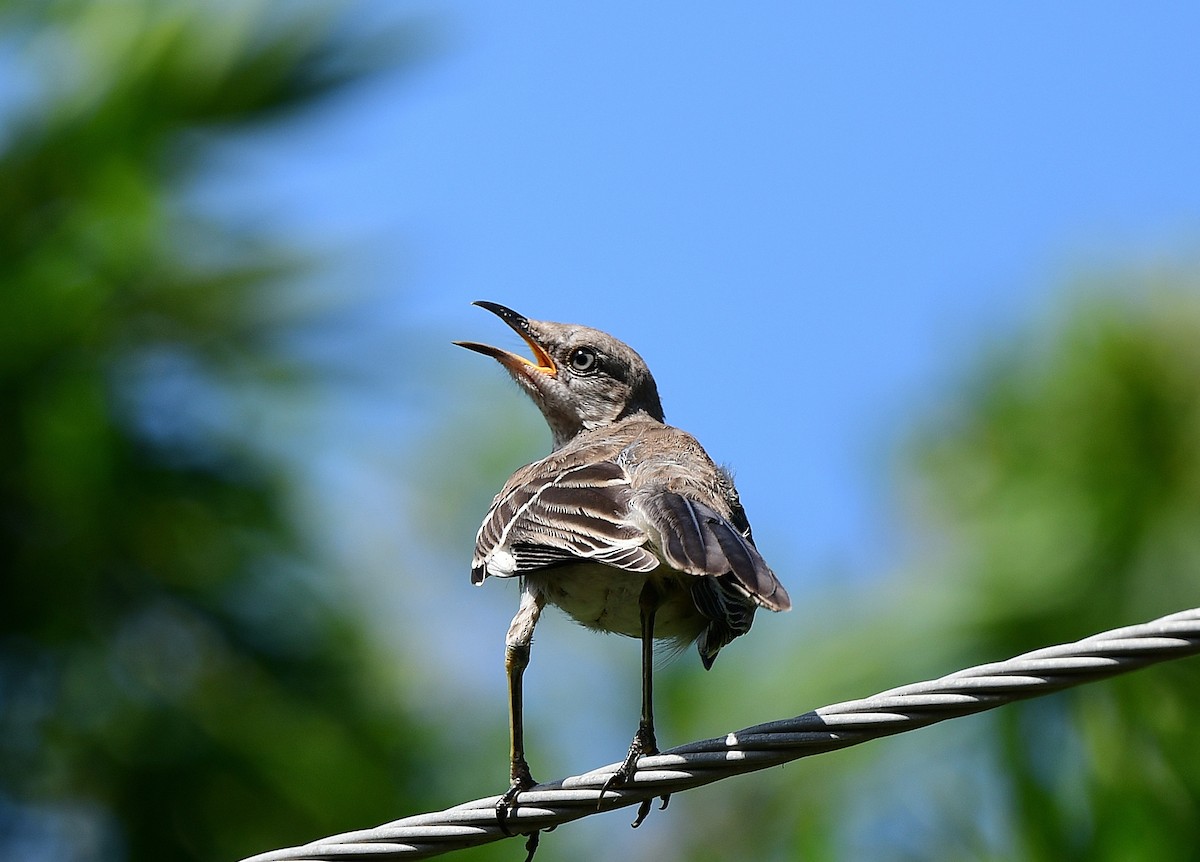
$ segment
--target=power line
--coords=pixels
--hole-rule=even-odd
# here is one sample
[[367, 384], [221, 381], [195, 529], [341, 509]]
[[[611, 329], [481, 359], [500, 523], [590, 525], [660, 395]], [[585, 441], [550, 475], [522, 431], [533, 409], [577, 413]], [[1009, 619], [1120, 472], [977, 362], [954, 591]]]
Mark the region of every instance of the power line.
[[[1198, 607], [1149, 622], [1100, 633], [1076, 642], [1044, 648], [1003, 661], [969, 668], [932, 680], [899, 687], [864, 699], [830, 705], [795, 717], [752, 726], [720, 737], [687, 744], [640, 760], [632, 783], [602, 793], [602, 786], [621, 764], [615, 763], [523, 792], [507, 823], [513, 833], [548, 829], [596, 813], [637, 804], [734, 776], [921, 727], [1135, 670], [1155, 663], [1200, 653], [1200, 611]], [[304, 845], [257, 854], [241, 862], [295, 862], [421, 859], [510, 837], [498, 826], [494, 806], [498, 797], [492, 796], [465, 803], [443, 811], [411, 816], [373, 828], [327, 837]]]

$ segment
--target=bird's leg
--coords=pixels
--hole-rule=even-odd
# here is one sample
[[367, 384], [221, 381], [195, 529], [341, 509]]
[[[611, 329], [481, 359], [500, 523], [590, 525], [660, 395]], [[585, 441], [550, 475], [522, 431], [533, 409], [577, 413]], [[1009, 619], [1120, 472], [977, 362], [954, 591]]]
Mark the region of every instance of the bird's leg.
[[623, 767], [628, 773], [627, 778], [631, 777], [636, 767], [637, 758], [643, 754], [654, 754], [658, 752], [654, 728], [653, 707], [653, 651], [654, 625], [656, 612], [661, 600], [661, 595], [648, 578], [639, 596], [639, 606], [641, 621], [642, 709], [638, 730], [631, 745], [631, 750]]
[[523, 737], [523, 673], [529, 662], [533, 631], [544, 603], [542, 595], [525, 582], [522, 591], [521, 605], [513, 620], [506, 638], [505, 662], [509, 693], [510, 740], [510, 787], [495, 805], [498, 824], [506, 834], [511, 834], [507, 825], [508, 816], [515, 807], [519, 793], [535, 785], [525, 756]]
[[522, 677], [529, 660], [530, 645], [506, 645], [505, 661], [509, 690], [510, 744], [510, 786], [496, 804], [497, 819], [502, 830], [510, 834], [507, 825], [507, 817], [515, 805], [519, 793], [531, 787], [536, 783], [532, 777], [524, 752], [523, 737], [523, 714]]
[[[642, 709], [638, 728], [631, 743], [629, 751], [621, 767], [604, 783], [603, 790], [629, 782], [632, 778], [640, 756], [658, 754], [653, 715], [653, 649], [655, 616], [662, 597], [657, 587], [648, 578], [639, 596], [639, 606], [641, 626], [642, 692]], [[639, 808], [633, 827], [638, 827], [650, 811], [651, 800], [645, 800]], [[668, 797], [663, 797], [664, 808]]]

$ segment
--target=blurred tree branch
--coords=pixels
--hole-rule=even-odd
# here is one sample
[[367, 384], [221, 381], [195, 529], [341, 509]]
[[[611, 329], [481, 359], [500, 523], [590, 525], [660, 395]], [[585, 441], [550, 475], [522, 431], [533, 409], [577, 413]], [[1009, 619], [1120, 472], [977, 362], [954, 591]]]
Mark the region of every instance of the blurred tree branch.
[[118, 2], [8, 3], [0, 12], [16, 62], [32, 70], [33, 92], [8, 118], [0, 149], [0, 564], [4, 572], [0, 613], [0, 855], [52, 855], [58, 858], [227, 859], [320, 822], [336, 829], [367, 810], [385, 811], [420, 785], [421, 756], [401, 747], [416, 721], [366, 687], [364, 671], [374, 661], [349, 612], [310, 570], [310, 547], [285, 514], [286, 476], [245, 441], [226, 391], [233, 368], [256, 368], [261, 390], [322, 378], [321, 367], [271, 355], [270, 346], [291, 322], [278, 316], [270, 298], [311, 264], [267, 225], [248, 231], [187, 210], [180, 198], [212, 140], [310, 110], [381, 70], [410, 61], [421, 44], [414, 31], [356, 35], [338, 7], [276, 3]]

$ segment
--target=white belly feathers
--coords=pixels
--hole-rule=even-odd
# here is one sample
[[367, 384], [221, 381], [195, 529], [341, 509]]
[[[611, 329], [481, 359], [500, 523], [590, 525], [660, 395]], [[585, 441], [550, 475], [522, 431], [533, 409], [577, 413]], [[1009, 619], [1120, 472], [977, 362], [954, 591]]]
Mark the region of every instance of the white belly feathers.
[[548, 602], [555, 605], [586, 627], [637, 638], [641, 636], [639, 596], [647, 579], [655, 580], [662, 595], [662, 603], [656, 612], [654, 630], [655, 639], [668, 639], [684, 645], [696, 639], [708, 623], [697, 609], [685, 582], [692, 576], [681, 575], [664, 565], [646, 575], [601, 564], [582, 563], [561, 566], [525, 574], [528, 584], [540, 592]]

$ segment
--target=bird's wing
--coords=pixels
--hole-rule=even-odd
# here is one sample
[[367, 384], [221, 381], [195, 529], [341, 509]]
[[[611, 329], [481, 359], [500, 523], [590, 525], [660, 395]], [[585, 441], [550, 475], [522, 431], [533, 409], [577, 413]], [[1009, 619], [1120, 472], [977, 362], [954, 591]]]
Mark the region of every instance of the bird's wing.
[[[777, 611], [790, 609], [791, 603], [786, 591], [758, 552], [749, 536], [748, 524], [743, 534], [730, 521], [706, 504], [687, 496], [659, 487], [641, 490], [633, 500], [633, 506], [660, 536], [661, 550], [668, 564], [685, 573], [716, 578], [722, 590], [742, 595], [760, 606]], [[695, 598], [701, 608], [719, 600], [717, 592], [711, 591]]]
[[645, 547], [648, 538], [630, 517], [631, 488], [624, 468], [609, 460], [592, 461], [581, 452], [579, 457], [564, 459], [549, 458], [519, 470], [495, 499], [478, 533], [472, 568], [472, 582], [479, 584], [489, 575], [506, 577], [568, 562], [592, 561], [636, 572], [648, 572], [659, 566], [659, 559]]

